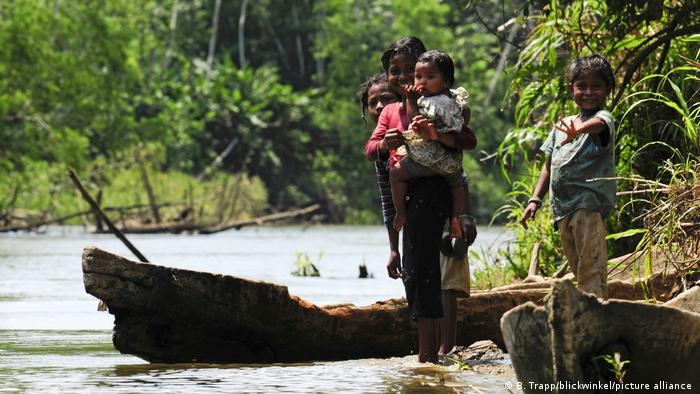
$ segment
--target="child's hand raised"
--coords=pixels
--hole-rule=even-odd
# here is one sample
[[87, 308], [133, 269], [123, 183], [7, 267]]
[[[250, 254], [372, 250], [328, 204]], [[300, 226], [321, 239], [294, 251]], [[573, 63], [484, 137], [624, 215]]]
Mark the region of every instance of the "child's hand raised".
[[566, 133], [567, 137], [559, 145], [562, 146], [576, 138], [582, 133], [577, 129], [573, 119], [568, 124], [559, 117], [559, 122], [563, 127], [558, 124], [553, 125], [555, 128], [565, 133]]
[[421, 95], [417, 86], [410, 84], [406, 85], [402, 85], [402, 94], [410, 100], [417, 100]]

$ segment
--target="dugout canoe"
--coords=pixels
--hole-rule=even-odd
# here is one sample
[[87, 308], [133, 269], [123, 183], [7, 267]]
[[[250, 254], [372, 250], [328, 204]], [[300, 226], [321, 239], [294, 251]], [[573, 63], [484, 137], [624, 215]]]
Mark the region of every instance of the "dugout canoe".
[[[560, 384], [554, 391], [565, 393], [577, 391], [576, 384], [598, 384], [612, 382], [641, 385], [647, 385], [645, 392], [662, 391], [681, 392], [700, 387], [698, 364], [700, 360], [700, 315], [673, 301], [660, 305], [624, 300], [602, 301], [594, 296], [580, 292], [568, 281], [556, 283], [545, 305], [539, 306], [529, 302], [504, 313], [501, 324], [504, 340], [519, 382], [529, 382], [522, 387], [526, 393], [542, 392], [542, 388]], [[697, 301], [698, 291], [693, 289], [684, 299]], [[607, 391], [603, 388], [584, 390], [590, 392], [618, 391], [609, 387]], [[606, 355], [614, 360], [617, 352], [617, 363], [604, 360]], [[614, 373], [615, 365], [622, 366], [621, 373]]]
[[[95, 247], [86, 247], [82, 259], [83, 280], [86, 292], [103, 301], [115, 317], [113, 343], [120, 352], [137, 356], [151, 362], [173, 363], [190, 362], [235, 363], [259, 363], [394, 357], [415, 354], [417, 347], [416, 324], [410, 320], [405, 299], [393, 299], [362, 307], [347, 305], [319, 307], [288, 293], [287, 287], [225, 275], [187, 270], [131, 261]], [[528, 301], [540, 303], [549, 291], [549, 286], [510, 290], [475, 292], [468, 298], [458, 299], [457, 345], [467, 346], [479, 340], [490, 340], [505, 348], [500, 330], [500, 319], [505, 312]], [[642, 290], [621, 286], [619, 292], [624, 298], [641, 296]], [[617, 292], [611, 288], [611, 296]]]

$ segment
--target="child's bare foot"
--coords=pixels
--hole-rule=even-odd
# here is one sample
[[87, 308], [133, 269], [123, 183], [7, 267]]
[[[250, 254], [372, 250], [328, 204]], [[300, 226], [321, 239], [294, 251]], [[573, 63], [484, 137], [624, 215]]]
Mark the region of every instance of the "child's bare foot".
[[395, 230], [395, 231], [399, 232], [402, 228], [404, 225], [406, 221], [405, 215], [397, 213], [396, 212], [394, 219], [393, 226]]
[[459, 217], [452, 217], [450, 221], [450, 236], [453, 238], [462, 238], [461, 223]]

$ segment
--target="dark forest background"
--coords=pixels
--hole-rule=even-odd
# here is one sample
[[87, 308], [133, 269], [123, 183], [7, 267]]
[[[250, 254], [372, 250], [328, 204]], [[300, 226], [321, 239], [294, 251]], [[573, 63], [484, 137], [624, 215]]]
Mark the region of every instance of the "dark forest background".
[[[619, 82], [608, 104], [620, 122], [617, 154], [619, 176], [662, 181], [671, 175], [659, 163], [688, 163], [698, 152], [698, 63], [700, 16], [697, 1], [653, 1], [585, 0], [581, 1], [339, 0], [162, 0], [69, 1], [65, 0], [1, 0], [0, 15], [0, 212], [23, 209], [58, 215], [86, 208], [64, 174], [73, 167], [91, 190], [103, 190], [103, 204], [115, 206], [145, 203], [144, 173], [149, 175], [153, 198], [161, 202], [189, 200], [203, 216], [250, 216], [319, 203], [326, 221], [340, 223], [380, 223], [379, 199], [372, 165], [363, 156], [363, 146], [373, 127], [363, 121], [356, 92], [363, 79], [381, 70], [380, 53], [389, 43], [407, 34], [421, 37], [428, 47], [448, 51], [455, 60], [457, 83], [471, 91], [472, 127], [479, 140], [477, 150], [465, 154], [464, 167], [470, 177], [473, 213], [479, 220], [512, 223], [535, 182], [541, 163], [536, 151], [558, 115], [574, 112], [562, 74], [567, 63], [578, 56], [599, 52], [610, 59]], [[638, 213], [645, 208], [622, 196], [619, 213], [609, 225], [618, 232], [641, 226]], [[633, 183], [620, 182], [620, 191], [633, 189]]]

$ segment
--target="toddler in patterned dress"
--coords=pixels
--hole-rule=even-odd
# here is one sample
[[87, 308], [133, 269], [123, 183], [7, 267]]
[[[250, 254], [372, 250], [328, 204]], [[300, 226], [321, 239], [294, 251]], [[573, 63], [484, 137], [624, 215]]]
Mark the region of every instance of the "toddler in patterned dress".
[[[450, 235], [454, 238], [462, 238], [462, 233], [459, 218], [464, 196], [464, 188], [461, 151], [449, 148], [440, 143], [439, 135], [421, 136], [412, 128], [403, 133], [406, 144], [398, 149], [396, 153], [405, 156], [390, 169], [390, 174], [392, 197], [396, 210], [393, 227], [398, 231], [403, 227], [405, 220], [407, 181], [414, 178], [437, 175], [443, 175], [450, 185], [452, 196], [452, 207], [450, 223]], [[464, 88], [450, 89], [454, 82], [454, 63], [448, 54], [442, 51], [433, 50], [424, 53], [418, 58], [415, 67], [414, 85], [405, 86], [406, 108], [410, 119], [416, 120], [419, 115], [434, 125], [438, 134], [460, 133], [464, 120], [461, 112], [468, 108], [468, 93]]]

